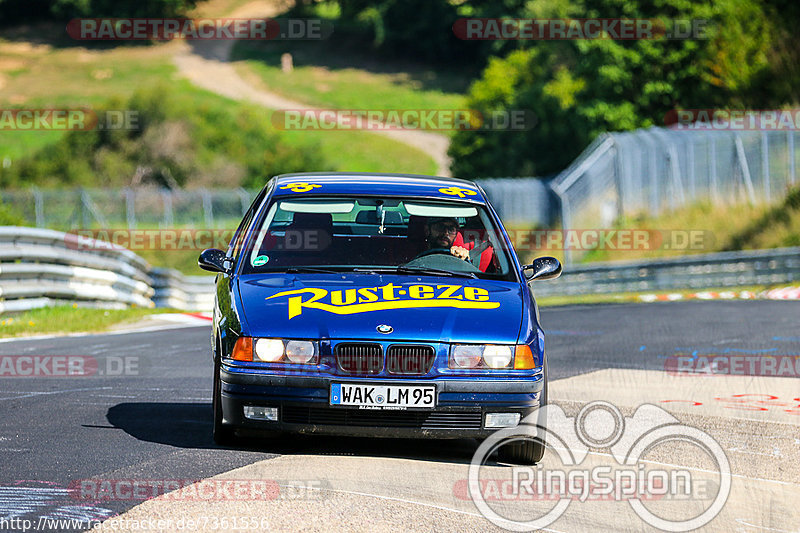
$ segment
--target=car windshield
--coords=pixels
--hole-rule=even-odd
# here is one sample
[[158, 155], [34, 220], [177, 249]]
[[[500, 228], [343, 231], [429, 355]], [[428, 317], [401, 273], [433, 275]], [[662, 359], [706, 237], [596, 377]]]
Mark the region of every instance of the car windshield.
[[514, 280], [510, 259], [500, 233], [484, 207], [469, 203], [432, 201], [410, 198], [338, 197], [311, 197], [273, 200], [261, 222], [251, 233], [248, 245], [244, 251], [242, 273], [278, 272], [337, 272], [341, 271], [390, 272]]

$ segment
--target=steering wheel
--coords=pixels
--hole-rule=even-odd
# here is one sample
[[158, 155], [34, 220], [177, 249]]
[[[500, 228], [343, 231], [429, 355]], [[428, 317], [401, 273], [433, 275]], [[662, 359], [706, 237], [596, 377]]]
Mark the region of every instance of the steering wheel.
[[451, 248], [447, 248], [440, 247], [438, 248], [433, 248], [424, 251], [417, 255], [414, 259], [417, 259], [431, 255], [437, 254], [452, 255], [450, 249]]

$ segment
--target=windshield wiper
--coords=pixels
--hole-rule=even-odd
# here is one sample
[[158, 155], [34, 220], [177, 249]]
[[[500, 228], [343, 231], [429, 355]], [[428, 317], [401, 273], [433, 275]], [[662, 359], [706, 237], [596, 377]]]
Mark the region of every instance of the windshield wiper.
[[315, 267], [304, 267], [292, 267], [288, 268], [283, 272], [288, 273], [317, 273], [340, 274], [341, 271], [330, 269]]
[[399, 273], [419, 274], [438, 275], [455, 277], [474, 278], [479, 278], [476, 274], [472, 272], [452, 271], [427, 267], [415, 267], [399, 266], [394, 270]]
[[381, 274], [388, 273], [396, 273], [397, 269], [394, 267], [379, 266], [377, 267], [356, 267], [352, 268], [352, 272], [365, 273]]

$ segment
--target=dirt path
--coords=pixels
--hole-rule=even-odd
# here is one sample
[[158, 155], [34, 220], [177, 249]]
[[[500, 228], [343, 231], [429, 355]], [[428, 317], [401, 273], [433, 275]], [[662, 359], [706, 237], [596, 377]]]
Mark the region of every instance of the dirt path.
[[[198, 41], [181, 44], [179, 50], [174, 57], [174, 61], [181, 74], [197, 86], [223, 96], [239, 101], [248, 101], [272, 109], [317, 109], [302, 103], [290, 100], [271, 92], [252, 85], [239, 75], [230, 59], [235, 42], [231, 40], [222, 41]], [[450, 176], [450, 158], [446, 155], [450, 140], [444, 135], [415, 130], [401, 131], [372, 131], [372, 133], [384, 136], [418, 149], [435, 160], [439, 176]], [[275, 2], [255, 1], [237, 10], [230, 16], [235, 18], [256, 17], [274, 17], [285, 10], [285, 3], [280, 1]]]

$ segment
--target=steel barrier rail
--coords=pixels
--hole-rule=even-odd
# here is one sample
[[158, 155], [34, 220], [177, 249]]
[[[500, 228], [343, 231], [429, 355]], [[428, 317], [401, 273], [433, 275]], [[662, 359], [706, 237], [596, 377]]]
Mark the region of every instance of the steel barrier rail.
[[[21, 311], [66, 302], [107, 307], [123, 307], [128, 305], [170, 307], [189, 310], [212, 311], [214, 298], [214, 276], [186, 276], [174, 270], [150, 268], [146, 261], [130, 251], [99, 246], [74, 249], [69, 239], [75, 236], [55, 231], [28, 228], [0, 227], [0, 313]], [[785, 284], [800, 281], [800, 247], [782, 249], [728, 252], [633, 262], [616, 262], [578, 265], [566, 268], [560, 279], [533, 285], [536, 296], [545, 296], [719, 288], [753, 285]]]
[[61, 279], [100, 284], [108, 284], [143, 295], [152, 295], [152, 290], [147, 283], [112, 272], [90, 268], [70, 266], [33, 263], [6, 263], [0, 265], [0, 289], [11, 286], [13, 282], [28, 282], [36, 280]]
[[634, 262], [616, 262], [589, 264], [566, 267], [562, 276], [556, 280], [532, 285], [537, 296], [575, 295], [597, 293], [618, 293], [663, 290], [723, 288], [728, 287], [790, 283], [800, 281], [800, 247], [779, 249], [727, 252]]
[[153, 268], [150, 273], [153, 280], [153, 287], [155, 291], [153, 299], [157, 307], [169, 307], [205, 311], [213, 311], [215, 292], [215, 276], [186, 276], [174, 270], [158, 268]]
[[134, 305], [145, 307], [153, 307], [152, 297], [154, 292], [147, 262], [132, 252], [106, 243], [79, 238], [71, 234], [50, 230], [23, 227], [1, 226], [0, 232], [0, 312], [16, 312], [62, 303], [98, 304], [108, 307], [120, 307]]
[[135, 268], [141, 273], [146, 273], [150, 267], [146, 260], [129, 250], [110, 243], [73, 234], [54, 230], [13, 226], [0, 226], [0, 243], [16, 243], [54, 245], [59, 248], [72, 251], [87, 251], [98, 257], [114, 258], [122, 261]]

